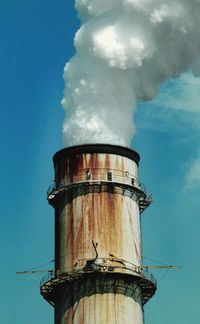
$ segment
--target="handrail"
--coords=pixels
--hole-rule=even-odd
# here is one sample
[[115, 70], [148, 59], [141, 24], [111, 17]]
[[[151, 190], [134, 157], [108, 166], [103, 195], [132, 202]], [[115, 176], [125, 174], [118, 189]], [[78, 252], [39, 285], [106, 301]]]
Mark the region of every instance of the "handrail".
[[113, 177], [112, 180], [106, 180], [97, 178], [92, 180], [88, 180], [84, 179], [83, 181], [79, 181], [71, 183], [61, 184], [63, 183], [53, 183], [48, 189], [47, 193], [47, 197], [48, 201], [52, 204], [58, 194], [66, 190], [68, 190], [84, 186], [92, 186], [99, 185], [100, 187], [106, 185], [108, 186], [111, 185], [118, 187], [121, 187], [122, 193], [126, 195], [127, 191], [131, 192], [131, 196], [129, 197], [135, 197], [134, 194], [135, 193], [139, 202], [139, 206], [141, 214], [153, 201], [152, 196], [153, 195], [148, 195], [146, 191], [146, 188], [141, 183], [135, 184], [136, 183], [131, 183], [131, 184], [119, 179], [117, 179]]
[[87, 179], [86, 176], [78, 177], [74, 177], [73, 182], [59, 183], [53, 182], [49, 187], [47, 191], [47, 196], [48, 196], [53, 192], [60, 189], [61, 188], [67, 186], [72, 186], [76, 184], [79, 184], [87, 182], [88, 183], [89, 182], [90, 184], [94, 183], [98, 181], [111, 183], [115, 183], [124, 184], [133, 187], [137, 188], [147, 195], [147, 192], [145, 186], [135, 178], [131, 178], [129, 179], [126, 177], [121, 177], [114, 175], [112, 175], [112, 180], [108, 180], [106, 176], [106, 174], [104, 177], [97, 175], [93, 176], [90, 177], [92, 178]]
[[54, 279], [55, 277], [55, 271], [54, 271], [47, 273], [40, 281], [40, 288], [44, 285], [49, 281]]
[[[137, 266], [131, 267], [125, 265], [123, 266], [114, 266], [110, 264], [95, 262], [99, 259], [95, 260], [94, 264], [97, 268], [98, 269], [102, 269], [104, 273], [107, 272], [112, 272], [111, 268], [117, 272], [119, 273], [121, 269], [121, 273], [128, 274], [150, 281], [157, 287], [157, 282], [154, 276], [153, 276], [146, 268], [144, 272], [142, 269], [141, 271], [142, 267]], [[71, 269], [71, 271], [65, 269], [61, 271], [53, 271], [49, 273], [42, 278], [40, 282], [40, 288], [41, 288], [47, 283], [54, 280], [59, 279], [60, 276], [64, 276], [65, 275], [71, 277], [72, 279], [74, 275], [78, 274], [82, 274], [90, 272], [95, 272], [95, 268], [93, 271], [88, 271], [86, 267], [87, 261], [92, 261], [91, 259], [87, 259], [84, 267], [77, 267], [77, 266]], [[128, 272], [123, 272], [124, 270]], [[109, 260], [111, 259], [106, 259]]]

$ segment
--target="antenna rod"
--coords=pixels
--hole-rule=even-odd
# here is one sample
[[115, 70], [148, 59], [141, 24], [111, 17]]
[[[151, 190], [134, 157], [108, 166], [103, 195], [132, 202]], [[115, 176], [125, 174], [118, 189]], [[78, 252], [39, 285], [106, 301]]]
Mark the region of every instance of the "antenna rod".
[[50, 273], [54, 271], [53, 270], [45, 269], [41, 269], [43, 270], [38, 270], [32, 271], [28, 270], [20, 272], [16, 272], [17, 275], [22, 274], [28, 274], [41, 273], [46, 272]]
[[180, 269], [183, 267], [181, 266], [174, 266], [171, 265], [167, 266], [143, 266], [140, 268], [145, 269]]

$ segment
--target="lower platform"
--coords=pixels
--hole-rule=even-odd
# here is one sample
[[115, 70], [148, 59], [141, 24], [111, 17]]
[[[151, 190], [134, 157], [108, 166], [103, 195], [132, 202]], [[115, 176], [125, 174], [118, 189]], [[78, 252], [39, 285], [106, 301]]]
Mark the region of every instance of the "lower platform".
[[[130, 271], [130, 269], [124, 269], [125, 271], [116, 270], [111, 267], [107, 268], [104, 264], [104, 267], [98, 266], [95, 268], [83, 268], [78, 271], [68, 272], [64, 272], [57, 274], [52, 273], [43, 278], [40, 289], [42, 295], [50, 304], [55, 305], [61, 290], [65, 290], [65, 296], [73, 294], [73, 302], [80, 300], [86, 293], [87, 296], [97, 294], [108, 294], [106, 293], [119, 294], [133, 298], [140, 298], [142, 305], [148, 302], [151, 297], [155, 294], [157, 287], [156, 281], [153, 276], [148, 273]], [[84, 285], [90, 287], [84, 290]], [[138, 291], [136, 295], [136, 290]]]

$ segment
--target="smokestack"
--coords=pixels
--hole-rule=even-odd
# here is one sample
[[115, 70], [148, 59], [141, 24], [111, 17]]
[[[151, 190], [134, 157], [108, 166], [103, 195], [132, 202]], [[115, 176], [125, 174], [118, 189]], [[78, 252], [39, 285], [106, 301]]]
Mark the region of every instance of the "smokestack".
[[88, 323], [129, 323], [140, 324], [144, 323], [143, 314], [143, 306], [154, 294], [156, 290], [156, 283], [153, 277], [147, 273], [142, 271], [141, 233], [140, 214], [151, 204], [151, 198], [147, 195], [146, 191], [139, 181], [138, 176], [139, 155], [134, 150], [119, 146], [99, 144], [94, 145], [90, 144], [66, 148], [54, 154], [55, 182], [48, 192], [48, 200], [55, 210], [55, 271], [43, 279], [41, 283], [41, 294], [47, 301], [55, 307], [55, 324]]

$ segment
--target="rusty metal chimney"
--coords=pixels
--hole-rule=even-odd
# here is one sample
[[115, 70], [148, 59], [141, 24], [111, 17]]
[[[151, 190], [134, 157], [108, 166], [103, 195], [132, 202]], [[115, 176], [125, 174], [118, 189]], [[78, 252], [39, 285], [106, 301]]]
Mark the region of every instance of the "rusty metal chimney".
[[45, 299], [55, 307], [55, 324], [94, 324], [143, 324], [143, 306], [154, 294], [156, 290], [156, 283], [152, 276], [142, 270], [140, 214], [151, 204], [151, 198], [147, 195], [146, 191], [139, 181], [138, 174], [139, 154], [132, 150], [120, 146], [97, 144], [76, 146], [64, 149], [56, 153], [54, 157], [55, 177], [55, 182], [48, 192], [48, 201], [55, 209], [55, 271], [43, 279], [41, 283], [41, 293]]

